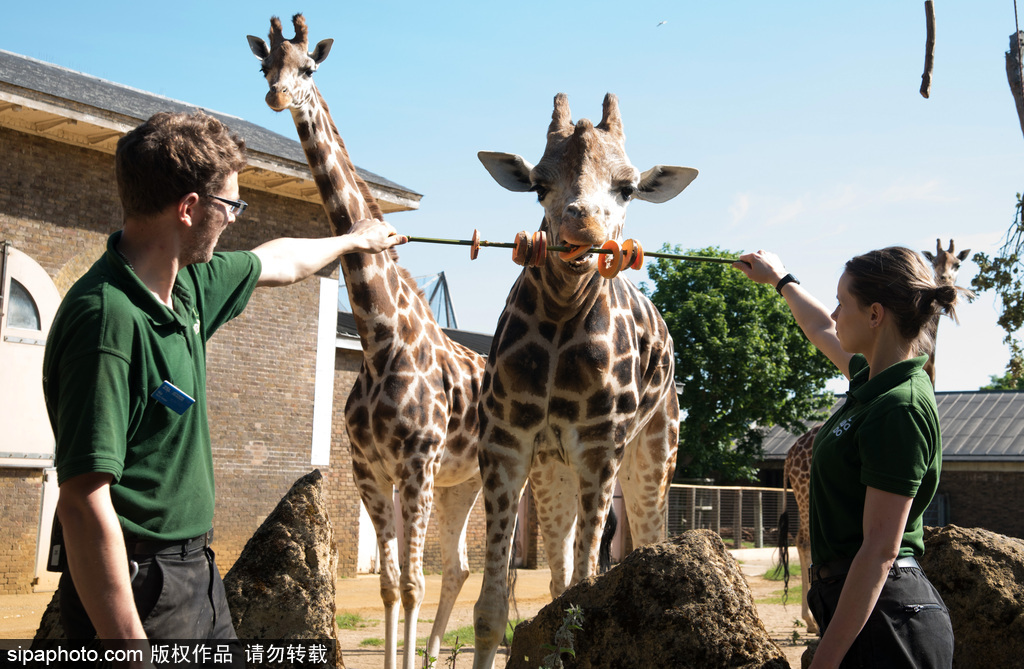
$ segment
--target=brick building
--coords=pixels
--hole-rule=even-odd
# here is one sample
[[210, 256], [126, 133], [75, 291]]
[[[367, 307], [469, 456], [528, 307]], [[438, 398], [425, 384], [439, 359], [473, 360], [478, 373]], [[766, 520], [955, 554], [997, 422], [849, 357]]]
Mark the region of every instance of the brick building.
[[[978, 527], [1009, 536], [1024, 538], [1024, 518], [1017, 506], [1024, 498], [1024, 392], [1011, 391], [999, 392], [939, 392], [935, 394], [943, 436], [943, 463], [940, 483], [935, 497], [925, 516], [925, 523], [932, 525], [955, 524], [964, 527]], [[787, 452], [798, 437], [775, 427], [764, 440], [765, 459], [762, 465], [762, 481], [768, 485], [782, 486], [782, 468]]]
[[[53, 440], [43, 406], [39, 372], [46, 333], [61, 295], [103, 252], [108, 235], [119, 228], [121, 216], [113, 178], [113, 153], [117, 138], [156, 111], [195, 109], [188, 105], [0, 50], [0, 247], [2, 251], [0, 346], [0, 424], [4, 425], [0, 454], [0, 594], [52, 589], [56, 581], [43, 568], [57, 491], [52, 465]], [[209, 402], [217, 486], [216, 547], [222, 572], [231, 566], [249, 537], [295, 480], [317, 466], [322, 472], [339, 549], [339, 576], [356, 574], [360, 541], [360, 503], [352, 479], [343, 408], [361, 359], [338, 333], [338, 270], [335, 266], [293, 287], [257, 290], [245, 312], [217, 333], [208, 346]], [[250, 161], [239, 178], [241, 197], [251, 204], [243, 220], [223, 233], [219, 249], [247, 249], [279, 236], [323, 237], [330, 230], [299, 143], [242, 120], [211, 112], [246, 140]], [[360, 170], [386, 213], [415, 209], [421, 196], [380, 176]], [[476, 568], [482, 563], [482, 504], [478, 504], [471, 526], [476, 534], [470, 554]], [[439, 559], [428, 550], [427, 568], [439, 569]]]

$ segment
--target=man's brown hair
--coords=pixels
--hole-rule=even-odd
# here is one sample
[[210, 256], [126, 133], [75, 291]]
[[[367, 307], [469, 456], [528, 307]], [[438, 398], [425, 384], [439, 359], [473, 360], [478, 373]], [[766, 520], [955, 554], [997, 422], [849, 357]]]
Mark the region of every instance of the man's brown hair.
[[155, 214], [192, 192], [202, 195], [218, 194], [229, 175], [242, 169], [246, 163], [244, 141], [217, 119], [203, 112], [189, 113], [159, 112], [121, 138], [118, 142], [115, 157], [115, 168], [118, 190], [125, 216], [146, 216]]

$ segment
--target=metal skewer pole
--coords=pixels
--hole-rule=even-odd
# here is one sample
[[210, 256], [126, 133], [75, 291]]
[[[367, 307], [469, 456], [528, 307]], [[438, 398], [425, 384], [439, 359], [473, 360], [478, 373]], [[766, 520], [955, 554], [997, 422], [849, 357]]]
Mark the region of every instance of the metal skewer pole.
[[[737, 259], [729, 258], [687, 255], [659, 252], [652, 252], [644, 251], [644, 256], [646, 257], [688, 261], [725, 263], [730, 264], [737, 262]], [[408, 241], [440, 244], [472, 246], [473, 242], [469, 240], [463, 240], [443, 239], [407, 236]], [[481, 247], [514, 248], [515, 243], [499, 242], [492, 242], [481, 239], [477, 244]], [[547, 251], [561, 252], [570, 250], [564, 246], [548, 246]], [[613, 252], [611, 250], [594, 247], [588, 252], [608, 254]]]

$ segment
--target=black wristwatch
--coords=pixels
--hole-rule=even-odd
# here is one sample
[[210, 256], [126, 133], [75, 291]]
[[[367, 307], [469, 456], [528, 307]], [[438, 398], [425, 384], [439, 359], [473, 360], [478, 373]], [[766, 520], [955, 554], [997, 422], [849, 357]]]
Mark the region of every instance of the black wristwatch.
[[795, 283], [799, 285], [800, 282], [793, 274], [789, 273], [782, 278], [776, 285], [776, 290], [781, 297], [782, 293], [782, 288], [790, 283]]

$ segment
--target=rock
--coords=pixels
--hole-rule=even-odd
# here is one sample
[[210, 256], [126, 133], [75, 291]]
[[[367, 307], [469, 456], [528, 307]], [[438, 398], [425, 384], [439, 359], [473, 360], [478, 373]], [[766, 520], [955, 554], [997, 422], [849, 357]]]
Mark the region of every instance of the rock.
[[54, 592], [43, 614], [31, 645], [32, 650], [54, 649], [60, 646], [58, 642], [66, 640], [66, 635], [60, 619], [60, 594], [59, 589]]
[[337, 556], [333, 530], [323, 497], [323, 479], [317, 469], [296, 482], [246, 544], [238, 559], [223, 580], [235, 628], [240, 640], [323, 640], [332, 645], [336, 667], [344, 667], [337, 635], [335, 599], [335, 579]]
[[925, 552], [920, 561], [922, 567], [942, 597], [949, 610], [955, 638], [953, 666], [959, 669], [1020, 666], [1024, 653], [1024, 541], [977, 528], [961, 528], [953, 525], [940, 528], [925, 528]]
[[543, 646], [553, 644], [570, 606], [579, 606], [583, 614], [582, 629], [574, 631], [575, 660], [568, 654], [561, 655], [566, 667], [665, 667], [711, 669], [721, 667], [789, 668], [782, 651], [770, 638], [756, 612], [751, 594], [736, 562], [715, 532], [693, 529], [668, 542], [641, 547], [606, 574], [580, 582], [542, 610], [535, 618], [516, 627], [507, 669], [537, 669], [551, 650]]
[[805, 650], [801, 657], [801, 669], [809, 669], [813, 660], [814, 654], [821, 639], [816, 638], [809, 641]]

